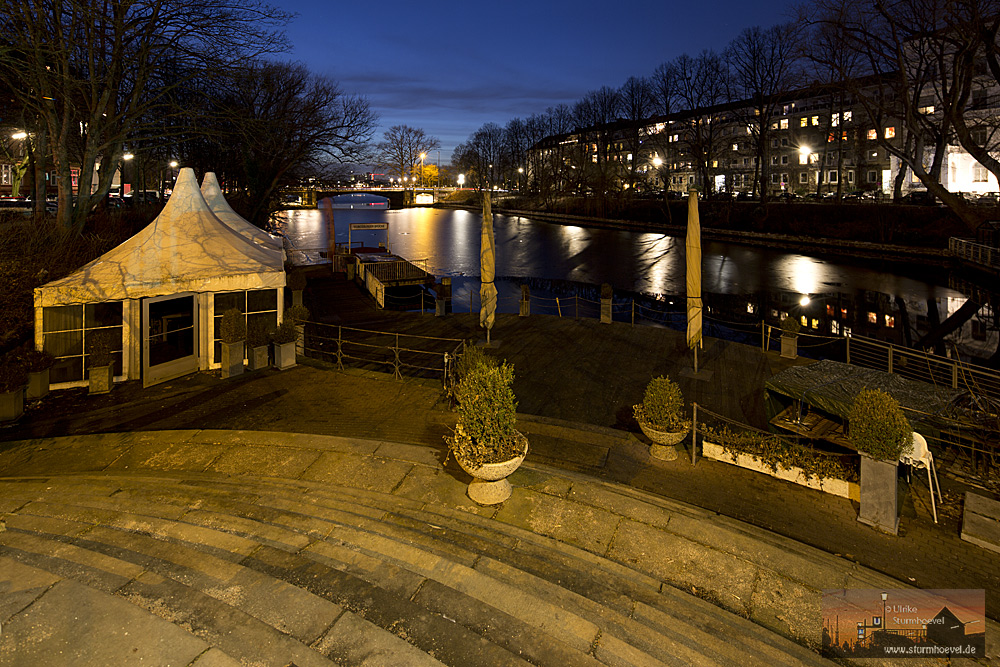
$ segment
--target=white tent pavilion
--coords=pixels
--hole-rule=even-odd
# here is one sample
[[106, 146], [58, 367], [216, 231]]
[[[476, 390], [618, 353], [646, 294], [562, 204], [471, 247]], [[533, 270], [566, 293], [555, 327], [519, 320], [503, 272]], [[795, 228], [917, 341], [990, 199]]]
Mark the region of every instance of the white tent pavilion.
[[115, 353], [116, 379], [141, 379], [146, 386], [219, 365], [218, 323], [224, 310], [236, 306], [250, 319], [263, 319], [268, 327], [277, 324], [283, 311], [284, 270], [281, 253], [277, 249], [253, 243], [226, 225], [213, 213], [199, 189], [193, 170], [187, 167], [180, 172], [174, 192], [159, 216], [136, 235], [68, 276], [37, 288], [34, 294], [36, 347], [50, 351], [58, 359], [50, 374], [54, 388], [86, 384], [88, 361], [87, 335], [98, 329], [118, 330], [121, 334], [121, 350]]
[[248, 240], [258, 245], [278, 250], [283, 250], [283, 242], [281, 238], [270, 234], [252, 224], [233, 210], [224, 196], [214, 172], [208, 172], [204, 176], [201, 187], [202, 194], [211, 211], [225, 224]]

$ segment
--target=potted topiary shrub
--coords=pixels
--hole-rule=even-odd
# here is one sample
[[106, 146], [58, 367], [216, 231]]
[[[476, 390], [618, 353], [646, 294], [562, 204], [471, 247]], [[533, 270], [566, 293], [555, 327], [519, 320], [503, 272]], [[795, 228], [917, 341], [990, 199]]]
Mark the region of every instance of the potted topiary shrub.
[[292, 321], [297, 333], [296, 344], [296, 352], [304, 356], [305, 352], [304, 339], [304, 332], [305, 322], [309, 320], [310, 313], [304, 306], [298, 305], [294, 305], [285, 310], [283, 321]]
[[863, 523], [892, 534], [898, 534], [898, 516], [897, 470], [900, 456], [912, 447], [912, 429], [897, 401], [890, 395], [880, 390], [863, 389], [855, 398], [849, 414], [849, 438], [861, 455], [860, 510], [858, 519]]
[[686, 437], [691, 426], [691, 422], [683, 416], [684, 398], [678, 385], [666, 377], [660, 376], [650, 380], [647, 385], [642, 403], [633, 407], [633, 414], [644, 435], [652, 441], [650, 453], [653, 458], [669, 461], [677, 459], [676, 446]]
[[55, 360], [54, 356], [43, 350], [37, 350], [27, 344], [20, 353], [28, 374], [28, 381], [26, 397], [29, 400], [37, 400], [43, 398], [49, 393], [50, 379], [50, 369], [54, 364]]
[[456, 387], [459, 418], [453, 434], [445, 437], [450, 454], [473, 479], [467, 490], [469, 498], [482, 505], [491, 505], [503, 502], [511, 496], [511, 486], [507, 478], [522, 462], [528, 451], [528, 439], [516, 429], [516, 402], [512, 387], [514, 376], [513, 365], [487, 362], [481, 356], [478, 362], [466, 369]]
[[14, 354], [8, 352], [0, 361], [0, 424], [6, 424], [13, 423], [23, 415], [25, 388], [28, 380], [26, 368], [22, 359]]
[[269, 364], [269, 355], [268, 346], [269, 338], [265, 322], [258, 317], [249, 321], [247, 328], [247, 360], [249, 370], [253, 371], [267, 368]]
[[799, 321], [792, 317], [786, 317], [781, 320], [781, 327], [782, 331], [781, 338], [781, 351], [780, 355], [782, 358], [797, 359], [797, 338], [802, 326]]
[[221, 346], [221, 372], [224, 379], [242, 374], [244, 367], [244, 345], [247, 335], [246, 319], [244, 314], [236, 308], [230, 308], [223, 313], [220, 330]]
[[117, 330], [103, 329], [98, 329], [89, 332], [86, 338], [88, 358], [88, 378], [90, 394], [107, 394], [113, 389], [114, 377], [113, 353], [116, 347], [116, 339], [120, 335]]
[[293, 321], [286, 319], [273, 331], [269, 335], [271, 341], [274, 347], [274, 365], [280, 370], [284, 370], [292, 367], [296, 365], [296, 342], [298, 335], [296, 328]]

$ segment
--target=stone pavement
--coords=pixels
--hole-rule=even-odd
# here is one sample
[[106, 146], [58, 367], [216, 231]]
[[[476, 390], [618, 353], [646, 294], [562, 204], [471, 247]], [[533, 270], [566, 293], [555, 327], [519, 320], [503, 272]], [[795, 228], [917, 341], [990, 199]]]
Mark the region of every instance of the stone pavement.
[[[691, 591], [729, 623], [730, 614], [745, 616], [786, 639], [812, 646], [819, 632], [818, 592], [824, 588], [855, 587], [986, 588], [988, 614], [995, 619], [1000, 590], [1000, 557], [958, 539], [959, 505], [946, 504], [940, 525], [932, 523], [925, 488], [916, 483], [904, 506], [900, 537], [882, 535], [858, 523], [853, 503], [710, 460], [662, 462], [649, 459], [647, 446], [618, 422], [645, 383], [630, 357], [652, 359], [644, 368], [673, 375], [681, 361], [658, 353], [676, 348], [667, 330], [532, 317], [535, 332], [509, 327], [496, 352], [515, 358], [521, 407], [520, 423], [533, 448], [515, 483], [515, 496], [471, 533], [490, 532], [494, 547], [460, 563], [517, 565], [508, 546], [530, 542], [542, 562], [571, 548], [605, 560], [593, 577], [575, 583], [574, 597], [617, 574], [613, 597], [631, 600], [626, 619], [646, 618], [636, 605], [663, 606], [663, 599], [642, 597], [630, 582], [636, 571], [658, 582], [657, 594]], [[440, 526], [438, 515], [481, 514], [462, 493], [462, 473], [441, 466], [444, 436], [455, 420], [436, 380], [394, 380], [385, 374], [305, 364], [286, 372], [264, 371], [227, 381], [202, 373], [145, 390], [130, 383], [103, 397], [89, 397], [81, 390], [60, 391], [30, 408], [23, 422], [0, 436], [0, 475], [30, 491], [20, 506], [5, 504], [0, 510], [25, 514], [19, 529], [10, 519], [0, 554], [12, 580], [27, 575], [10, 562], [50, 573], [34, 591], [60, 591], [102, 580], [92, 569], [79, 575], [46, 548], [98, 549], [84, 537], [99, 528], [123, 540], [159, 534], [145, 526], [150, 517], [176, 522], [185, 532], [201, 497], [183, 496], [164, 502], [182, 507], [177, 513], [160, 517], [159, 499], [128, 510], [136, 522], [122, 527], [113, 512], [95, 515], [74, 500], [93, 485], [108, 498], [159, 497], [159, 483], [204, 494], [219, 486], [227, 504], [261, 494], [258, 484], [268, 484], [268, 493], [333, 494], [369, 517], [399, 516], [394, 497], [417, 501], [436, 518], [408, 519], [408, 525]], [[742, 346], [709, 341], [706, 363], [717, 379], [710, 388], [690, 385], [720, 409], [755, 413], [752, 382], [775, 362], [762, 353], [754, 360]], [[168, 604], [174, 594], [158, 584], [147, 594], [122, 597], [123, 578], [97, 589], [134, 603], [202, 640], [189, 646], [201, 662], [235, 655], [211, 639], [220, 628], [205, 629]], [[672, 654], [653, 650], [662, 639], [639, 641], [634, 632], [614, 634], [592, 619], [606, 640], [593, 642], [584, 655], [609, 664], [655, 664]], [[525, 566], [513, 580], [532, 593], [542, 579], [559, 588], [592, 566], [577, 560], [557, 573]], [[128, 555], [121, 577], [159, 577], [189, 585], [183, 576], [150, 568], [148, 557]], [[184, 547], [240, 563], [253, 552], [234, 551], [191, 534], [184, 538]], [[330, 646], [353, 616], [343, 616], [304, 644]], [[227, 532], [281, 550], [258, 524]], [[380, 628], [433, 656], [432, 639], [415, 640], [389, 622]], [[743, 657], [717, 655], [718, 648], [700, 644], [694, 651], [721, 664], [743, 664]], [[361, 664], [360, 654], [343, 647], [320, 652], [343, 664]], [[494, 644], [504, 634], [470, 620], [458, 623]], [[97, 550], [116, 559], [132, 547], [116, 541]], [[324, 446], [328, 478], [308, 472]], [[357, 610], [330, 592], [312, 592], [358, 616]], [[202, 591], [214, 600], [192, 605], [194, 610], [216, 609], [215, 584]], [[0, 606], [0, 624], [30, 614]], [[380, 560], [384, 555], [347, 541], [340, 546]], [[69, 508], [53, 514], [31, 503], [60, 503], [66, 497]], [[244, 431], [256, 431], [239, 451], [250, 460], [222, 452], [250, 437]], [[53, 619], [59, 614], [56, 596], [39, 608]], [[439, 660], [449, 664], [481, 664], [462, 655]], [[33, 551], [19, 544], [29, 536], [46, 542]], [[410, 571], [440, 586], [452, 586], [422, 570]], [[247, 517], [243, 511], [222, 523], [245, 526]], [[540, 655], [527, 660], [541, 665], [565, 660]], [[86, 441], [81, 434], [133, 432]], [[276, 579], [300, 589], [304, 584], [284, 574]], [[449, 611], [430, 611], [432, 618], [455, 620]], [[243, 565], [259, 574], [268, 568], [251, 560]], [[144, 467], [139, 473], [119, 467], [130, 460]], [[379, 495], [358, 500], [351, 487]], [[350, 456], [367, 457], [365, 464], [344, 465]], [[373, 659], [369, 664], [407, 664], [403, 661]], [[164, 626], [160, 630], [172, 643], [178, 635]], [[743, 358], [741, 374], [726, 367]], [[403, 544], [430, 538], [408, 534]], [[48, 440], [73, 433], [79, 440]], [[241, 431], [225, 437], [212, 429]], [[155, 624], [141, 614], [134, 622]], [[307, 545], [295, 536], [296, 550]]]
[[[466, 475], [431, 448], [377, 440], [274, 432], [187, 430], [74, 436], [17, 442], [0, 454], [0, 505], [7, 527], [0, 535], [0, 664], [19, 665], [328, 665], [828, 665], [813, 650], [821, 638], [820, 591], [825, 588], [898, 588], [903, 584], [851, 561], [691, 505], [528, 461], [511, 477], [515, 495], [500, 507], [482, 508], [465, 498]], [[988, 637], [991, 654], [996, 630], [991, 621]]]

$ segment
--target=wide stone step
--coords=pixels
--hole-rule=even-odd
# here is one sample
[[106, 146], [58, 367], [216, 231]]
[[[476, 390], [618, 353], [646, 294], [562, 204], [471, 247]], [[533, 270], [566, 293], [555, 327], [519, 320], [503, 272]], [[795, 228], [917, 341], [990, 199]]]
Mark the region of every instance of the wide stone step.
[[[571, 648], [558, 662], [581, 663], [568, 658], [577, 651], [581, 660], [589, 650], [608, 664], [653, 664], [655, 655], [669, 664], [799, 664], [819, 660], [813, 653], [784, 640], [770, 643], [756, 636], [774, 636], [734, 615], [739, 627], [719, 621], [719, 609], [689, 595], [665, 605], [659, 581], [576, 548], [474, 514], [442, 508], [429, 512], [422, 503], [375, 492], [255, 480], [215, 480], [214, 492], [204, 495], [202, 481], [122, 478], [97, 480], [97, 491], [114, 497], [63, 494], [62, 498], [78, 505], [60, 512], [50, 503], [30, 503], [28, 511], [40, 511], [47, 521], [106, 522], [117, 530], [144, 530], [164, 539], [189, 541], [205, 552], [230, 551], [229, 559], [242, 559], [248, 552], [267, 553], [273, 562], [279, 553], [303, 549], [302, 555], [284, 556], [340, 563], [339, 570], [359, 573], [366, 582], [397, 596], [401, 593], [400, 574], [407, 571], [419, 590], [413, 601], [437, 617], [456, 621], [488, 638], [538, 661], [546, 630], [564, 633]], [[471, 600], [460, 620], [441, 608], [442, 600]], [[41, 489], [23, 485], [22, 496], [31, 497]], [[439, 629], [413, 621], [413, 626], [427, 628], [429, 638]], [[632, 619], [639, 604], [648, 613]], [[424, 650], [435, 651], [434, 645], [424, 641]], [[566, 606], [576, 610], [575, 615], [560, 611]], [[121, 508], [146, 511], [121, 514]], [[209, 534], [231, 532], [227, 538]], [[527, 632], [537, 626], [543, 634]]]

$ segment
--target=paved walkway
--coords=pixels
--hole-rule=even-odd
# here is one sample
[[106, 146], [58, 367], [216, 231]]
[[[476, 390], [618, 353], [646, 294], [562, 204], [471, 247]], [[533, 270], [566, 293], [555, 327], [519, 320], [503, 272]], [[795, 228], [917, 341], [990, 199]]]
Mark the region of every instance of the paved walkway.
[[[685, 360], [663, 355], [674, 331], [534, 317], [519, 331], [512, 317], [496, 353], [514, 357], [522, 412], [527, 404], [537, 414], [521, 414], [521, 425], [532, 441], [532, 452], [515, 481], [515, 497], [489, 518], [545, 539], [545, 547], [560, 552], [568, 545], [677, 589], [691, 590], [716, 605], [718, 610], [745, 616], [791, 640], [813, 646], [819, 631], [818, 592], [824, 588], [853, 587], [987, 588], [987, 613], [995, 619], [1000, 599], [1000, 556], [958, 540], [958, 481], [942, 476], [952, 496], [936, 526], [931, 520], [924, 487], [917, 485], [906, 498], [899, 537], [884, 536], [858, 523], [853, 503], [709, 460], [662, 462], [649, 459], [647, 446], [618, 423], [645, 383], [647, 371], [672, 373]], [[43, 502], [95, 483], [95, 474], [112, 475], [108, 497], [142, 477], [205, 489], [203, 475], [213, 475], [211, 484], [257, 484], [260, 478], [278, 478], [322, 486], [334, 494], [352, 488], [421, 501], [438, 513], [480, 513], [462, 494], [461, 474], [441, 468], [444, 435], [455, 420], [436, 380], [392, 380], [390, 376], [364, 371], [341, 372], [306, 364], [286, 372], [264, 371], [226, 382], [204, 373], [145, 390], [130, 383], [103, 397], [89, 397], [81, 390], [62, 391], [31, 407], [22, 423], [0, 435], [0, 475], [34, 485]], [[717, 380], [702, 388], [689, 379], [690, 390], [750, 416], [756, 410], [749, 387], [752, 376], [771, 369], [773, 360], [760, 353], [751, 373], [734, 373], [725, 366], [748, 351], [711, 340], [705, 364]], [[328, 477], [309, 476], [310, 461], [263, 454], [295, 448], [314, 453], [345, 439], [374, 444], [348, 454], [380, 462], [378, 466], [329, 466]], [[51, 437], [132, 431], [134, 435], [89, 440], [47, 440]], [[2, 555], [15, 559], [17, 529], [9, 520]], [[237, 463], [217, 449], [245, 443], [238, 451], [260, 454]], [[435, 483], [420, 491], [408, 476], [415, 469]], [[616, 356], [655, 360], [641, 369], [628, 366]], [[647, 644], [619, 638], [624, 643], [659, 661]], [[0, 623], [27, 613], [0, 606]], [[218, 434], [205, 429], [256, 431], [249, 442], [242, 433]], [[180, 468], [158, 465], [180, 453]], [[140, 465], [141, 474], [120, 467], [128, 460]], [[122, 530], [111, 518], [91, 524]], [[600, 660], [599, 641], [584, 654]], [[7, 504], [0, 511], [20, 513], [24, 505]], [[23, 530], [45, 533], [51, 527], [33, 526]], [[202, 646], [201, 661], [215, 654]], [[627, 368], [619, 377], [606, 369]], [[666, 543], [681, 557], [663, 552]], [[56, 484], [57, 471], [69, 487]], [[257, 493], [230, 487], [233, 494]], [[610, 664], [644, 664], [639, 659]]]

